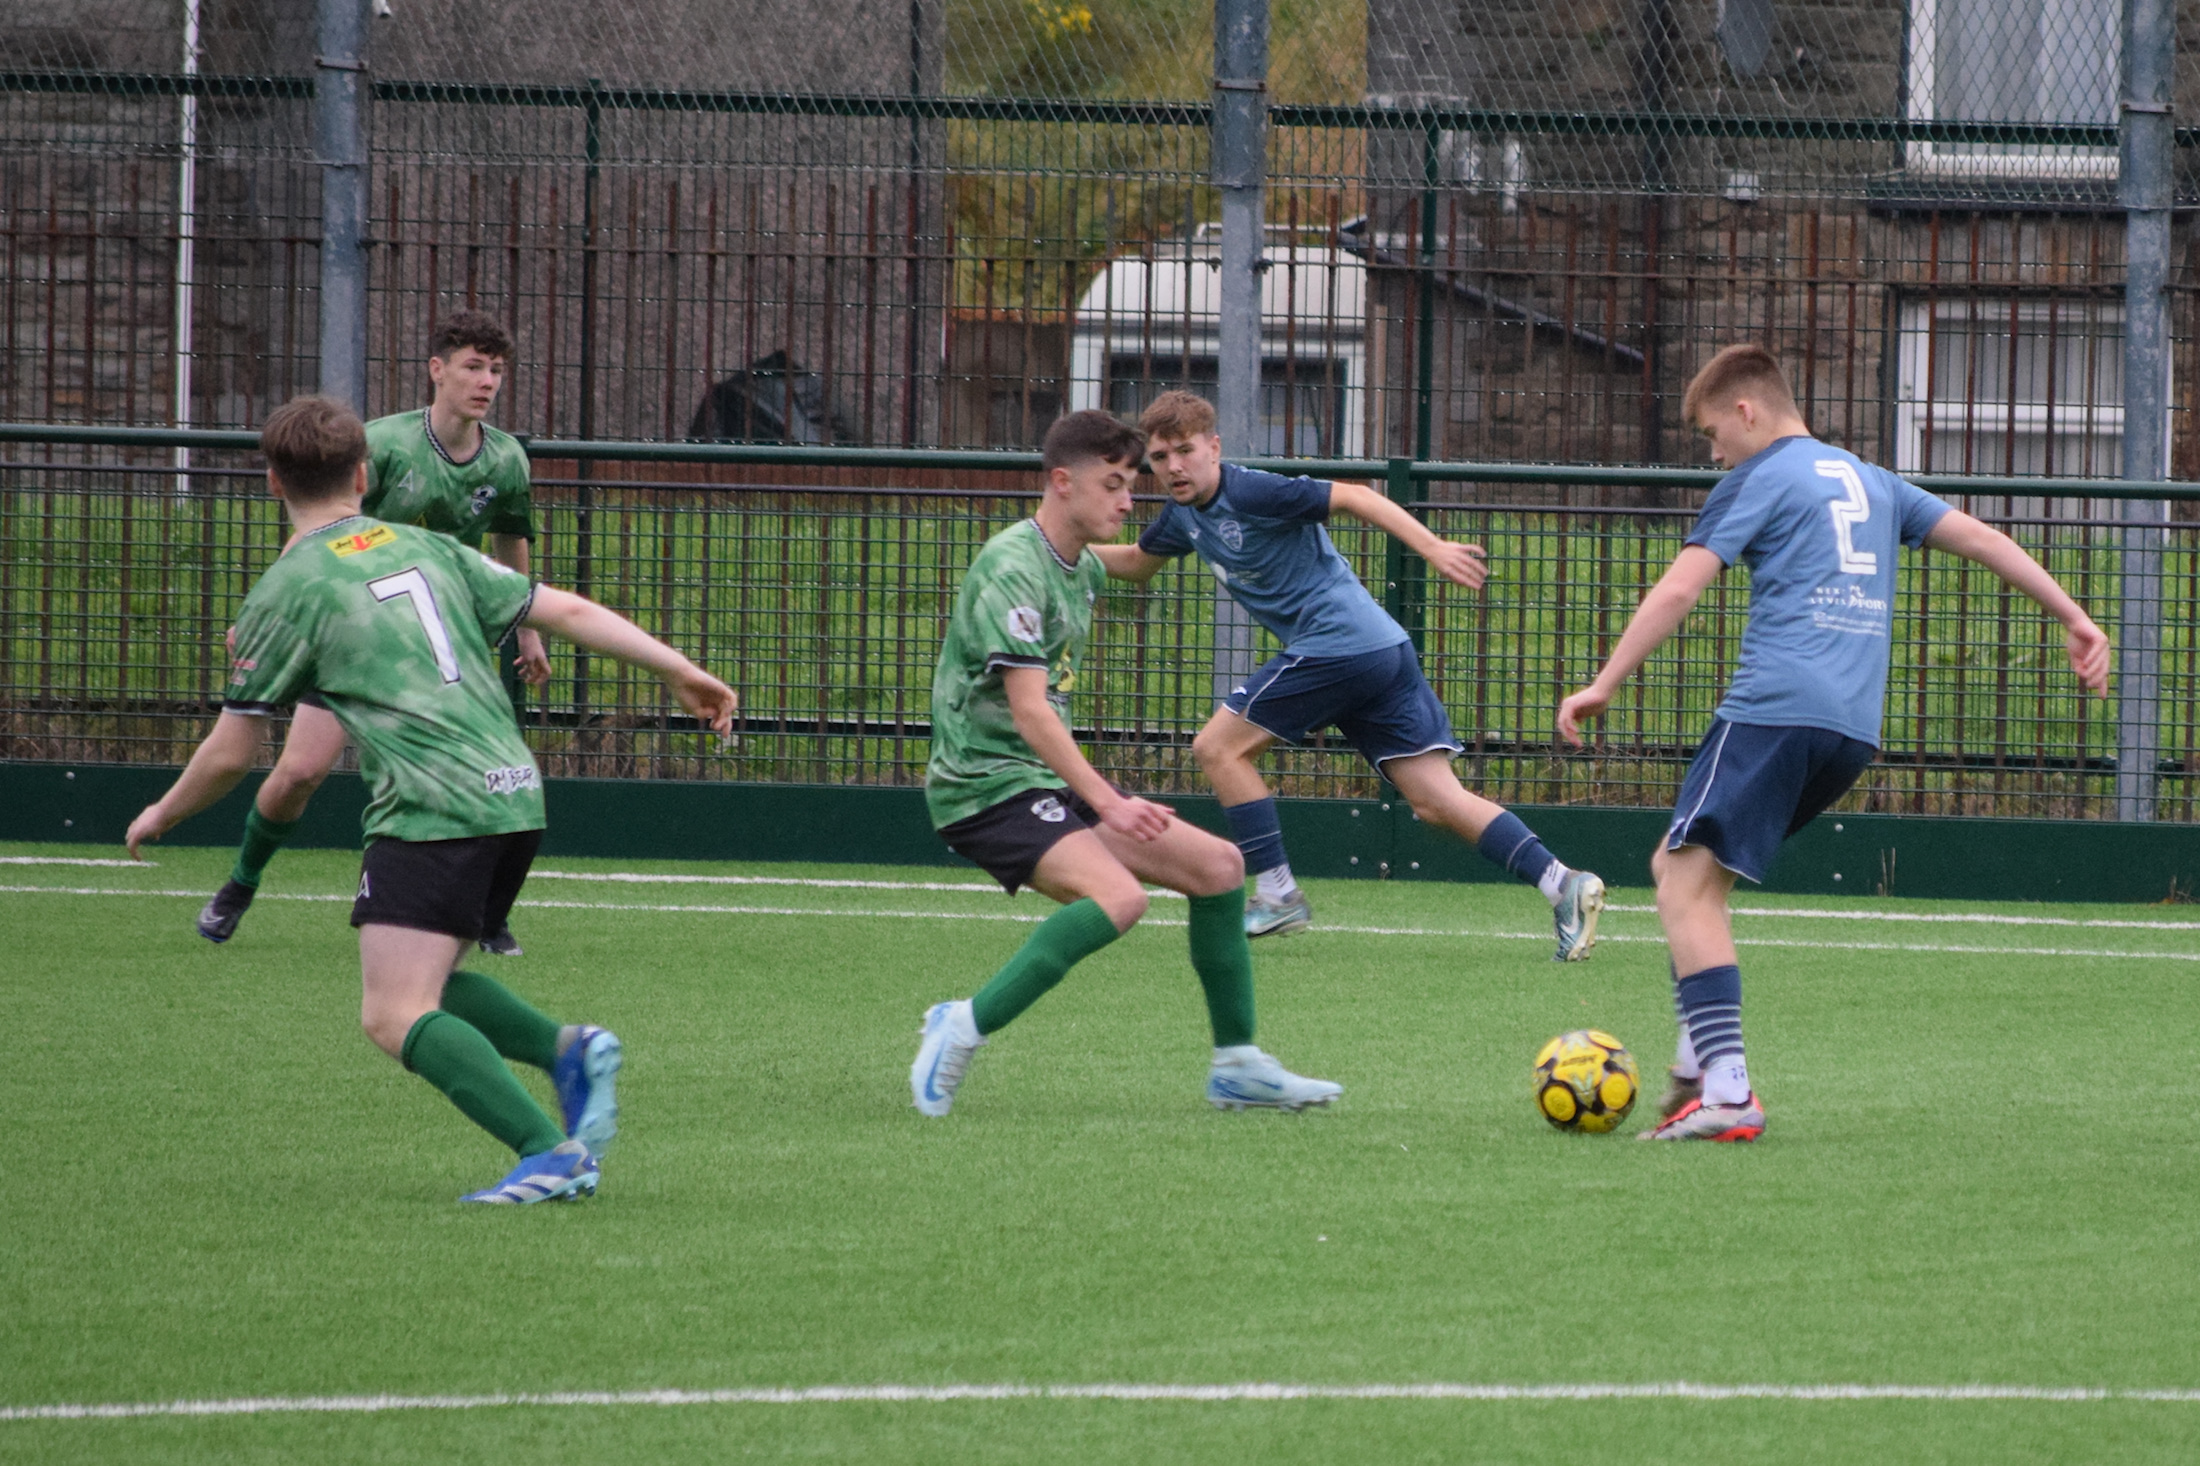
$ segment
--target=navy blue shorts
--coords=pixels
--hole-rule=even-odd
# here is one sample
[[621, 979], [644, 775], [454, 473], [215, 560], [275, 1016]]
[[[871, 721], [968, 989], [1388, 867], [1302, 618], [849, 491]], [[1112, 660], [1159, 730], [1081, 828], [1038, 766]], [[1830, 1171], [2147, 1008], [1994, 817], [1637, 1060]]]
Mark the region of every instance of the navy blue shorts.
[[1379, 771], [1385, 760], [1436, 750], [1462, 751], [1443, 705], [1426, 682], [1411, 643], [1354, 656], [1319, 658], [1282, 654], [1270, 660], [1230, 694], [1224, 705], [1248, 722], [1286, 742], [1301, 743], [1311, 731], [1334, 725]]
[[1686, 775], [1664, 846], [1671, 851], [1691, 844], [1708, 848], [1723, 867], [1760, 884], [1783, 842], [1842, 796], [1877, 755], [1875, 746], [1831, 730], [1816, 727], [1755, 725], [1714, 720]]

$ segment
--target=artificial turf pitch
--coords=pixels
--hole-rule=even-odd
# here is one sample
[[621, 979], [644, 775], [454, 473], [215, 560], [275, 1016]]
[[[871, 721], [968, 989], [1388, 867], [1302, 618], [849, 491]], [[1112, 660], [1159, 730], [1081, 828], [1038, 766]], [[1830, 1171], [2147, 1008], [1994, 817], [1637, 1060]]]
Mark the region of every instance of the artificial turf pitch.
[[[2198, 1388], [2200, 933], [2178, 908], [2030, 907], [1756, 897], [1754, 906], [1891, 914], [1989, 913], [2170, 924], [2116, 927], [1740, 917], [1750, 1057], [1771, 1127], [1756, 1147], [1635, 1145], [1642, 1109], [1615, 1138], [1556, 1134], [1527, 1099], [1530, 1059], [1552, 1032], [1595, 1024], [1628, 1039], [1654, 1078], [1672, 1043], [1665, 956], [1648, 913], [1613, 912], [1590, 964], [1551, 964], [1542, 903], [1522, 887], [1325, 882], [1311, 888], [1324, 931], [1255, 946], [1264, 1046], [1347, 1090], [1334, 1112], [1217, 1114], [1203, 1103], [1204, 1017], [1169, 900], [979, 1054], [951, 1118], [920, 1120], [905, 1089], [921, 1008], [971, 991], [1022, 937], [1039, 899], [1006, 900], [972, 871], [706, 866], [544, 859], [545, 869], [974, 883], [966, 890], [535, 879], [513, 921], [528, 954], [478, 962], [558, 1017], [610, 1024], [626, 1042], [622, 1130], [593, 1203], [505, 1210], [455, 1206], [509, 1159], [356, 1031], [356, 955], [342, 900], [352, 887], [356, 856], [288, 851], [234, 942], [216, 949], [189, 927], [230, 853], [154, 847], [152, 868], [0, 865], [6, 1174], [0, 1189], [0, 1407], [297, 1397], [1020, 1384], [2011, 1386], [2112, 1392], [2092, 1399], [1013, 1399], [496, 1407], [103, 1419], [0, 1418], [0, 1461], [861, 1459], [871, 1461], [2185, 1461], [2200, 1451], [2200, 1400], [2115, 1396]], [[0, 847], [9, 857], [113, 857], [82, 845]]]

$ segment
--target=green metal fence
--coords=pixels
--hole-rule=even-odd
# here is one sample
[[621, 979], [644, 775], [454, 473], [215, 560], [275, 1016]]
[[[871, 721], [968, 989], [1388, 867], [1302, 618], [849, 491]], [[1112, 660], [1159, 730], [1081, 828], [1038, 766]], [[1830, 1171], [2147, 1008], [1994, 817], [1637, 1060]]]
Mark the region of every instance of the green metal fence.
[[[548, 774], [889, 785], [922, 781], [933, 660], [961, 573], [986, 537], [1034, 507], [1033, 455], [536, 440], [539, 575], [620, 608], [729, 678], [743, 694], [735, 743], [722, 750], [667, 704], [653, 681], [560, 648], [551, 686], [529, 698], [523, 720]], [[1476, 787], [1507, 803], [1666, 804], [1732, 667], [1747, 602], [1745, 577], [1731, 574], [1614, 706], [1585, 753], [1554, 746], [1556, 701], [1592, 675], [1640, 597], [1678, 550], [1711, 472], [1301, 459], [1270, 466], [1380, 482], [1442, 534], [1487, 545], [1495, 573], [1480, 595], [1435, 582], [1382, 535], [1336, 525], [1338, 545], [1421, 643], [1428, 672], [1468, 749], [1461, 767]], [[222, 638], [248, 585], [279, 551], [285, 530], [249, 448], [252, 435], [0, 426], [0, 759], [180, 763], [217, 706], [225, 669]], [[1872, 811], [2100, 818], [2113, 799], [2116, 704], [2079, 697], [2054, 626], [1975, 565], [1923, 551], [1904, 556], [1883, 756], [1850, 801]], [[1200, 788], [1188, 740], [1211, 710], [1214, 591], [1204, 571], [1184, 565], [1105, 597], [1073, 715], [1088, 750], [1111, 778], [1168, 793]], [[2122, 537], [2097, 502], [2128, 496], [2200, 501], [2200, 486], [2030, 480], [2015, 500], [2005, 480], [1927, 480], [2037, 552], [2113, 632]], [[2192, 773], [2200, 756], [2200, 524], [2178, 520], [2167, 532], [2159, 817], [2200, 819]], [[1376, 782], [1350, 750], [1326, 738], [1275, 759], [1284, 793], [1366, 797]], [[180, 479], [169, 450], [189, 440], [193, 465]]]

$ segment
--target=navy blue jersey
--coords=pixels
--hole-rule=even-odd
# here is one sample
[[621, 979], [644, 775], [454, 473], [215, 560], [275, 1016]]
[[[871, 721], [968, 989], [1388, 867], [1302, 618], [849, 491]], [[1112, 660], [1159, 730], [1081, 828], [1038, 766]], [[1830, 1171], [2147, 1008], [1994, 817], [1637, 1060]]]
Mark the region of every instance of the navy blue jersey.
[[1749, 615], [1737, 670], [1716, 715], [1731, 723], [1824, 728], [1878, 746], [1881, 732], [1899, 548], [1919, 545], [1951, 506], [1884, 470], [1811, 437], [1795, 436], [1779, 440], [1734, 468], [1712, 491], [1686, 543], [1710, 549], [1726, 564], [1744, 563], [1751, 570]]
[[1289, 478], [1224, 462], [1219, 488], [1203, 507], [1170, 503], [1139, 537], [1138, 548], [1154, 556], [1172, 558], [1196, 551], [1239, 603], [1292, 654], [1307, 657], [1347, 657], [1408, 642], [1407, 633], [1374, 601], [1322, 528], [1329, 512], [1330, 484], [1304, 477]]

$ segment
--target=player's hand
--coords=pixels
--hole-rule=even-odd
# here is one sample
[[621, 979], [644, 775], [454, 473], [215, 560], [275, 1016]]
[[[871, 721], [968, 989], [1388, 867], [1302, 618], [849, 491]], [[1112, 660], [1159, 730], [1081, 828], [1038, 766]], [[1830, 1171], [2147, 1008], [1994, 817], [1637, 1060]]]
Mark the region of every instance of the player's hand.
[[225, 650], [230, 659], [234, 660], [235, 652], [236, 628], [232, 624], [225, 633]]
[[665, 677], [666, 684], [683, 707], [723, 738], [730, 734], [732, 720], [739, 707], [738, 693], [730, 687], [691, 662], [679, 671]]
[[2111, 658], [2110, 638], [2089, 618], [2082, 618], [2080, 624], [2066, 628], [2066, 649], [2073, 670], [2083, 686], [2097, 695], [2106, 697]]
[[130, 858], [141, 861], [140, 846], [145, 843], [159, 840], [171, 826], [171, 822], [166, 819], [159, 802], [146, 807], [131, 823], [126, 833], [125, 842]]
[[1582, 721], [1600, 717], [1609, 707], [1611, 695], [1593, 684], [1565, 698], [1561, 703], [1557, 715], [1558, 731], [1565, 742], [1576, 747], [1584, 746]]
[[1486, 582], [1489, 574], [1486, 551], [1481, 545], [1440, 540], [1425, 559], [1445, 580], [1471, 590], [1479, 590]]
[[531, 628], [523, 627], [517, 632], [515, 666], [520, 679], [531, 685], [540, 686], [548, 682], [550, 675], [550, 665], [540, 633]]
[[1134, 796], [1126, 796], [1099, 812], [1103, 826], [1114, 832], [1142, 841], [1151, 841], [1165, 834], [1174, 816], [1172, 811], [1166, 806]]

